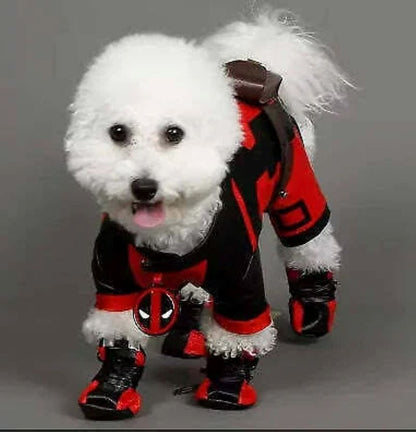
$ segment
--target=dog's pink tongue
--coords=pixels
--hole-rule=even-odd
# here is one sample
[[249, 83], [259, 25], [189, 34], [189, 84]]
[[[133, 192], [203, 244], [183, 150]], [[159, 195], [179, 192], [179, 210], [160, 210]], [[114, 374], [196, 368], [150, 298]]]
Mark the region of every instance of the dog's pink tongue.
[[139, 226], [145, 228], [150, 228], [155, 227], [159, 225], [164, 221], [165, 217], [165, 212], [162, 203], [158, 203], [153, 205], [147, 206], [143, 206], [138, 209], [137, 210], [134, 215], [134, 222]]

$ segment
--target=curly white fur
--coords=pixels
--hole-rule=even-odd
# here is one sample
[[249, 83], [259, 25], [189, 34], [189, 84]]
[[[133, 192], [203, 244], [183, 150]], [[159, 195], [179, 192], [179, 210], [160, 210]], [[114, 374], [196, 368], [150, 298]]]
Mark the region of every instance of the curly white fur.
[[305, 117], [299, 121], [298, 120], [298, 124], [306, 152], [312, 164], [313, 164], [313, 160], [315, 155], [316, 145], [315, 126], [309, 118]]
[[293, 247], [285, 247], [279, 243], [278, 251], [286, 266], [306, 272], [321, 271], [333, 271], [338, 269], [340, 265], [340, 258], [341, 248], [333, 234], [333, 228], [331, 224], [328, 224], [319, 235], [304, 245]]
[[291, 113], [296, 118], [302, 119], [305, 115], [330, 109], [334, 103], [343, 99], [345, 95], [345, 88], [351, 85], [343, 73], [330, 57], [324, 47], [309, 33], [300, 27], [293, 15], [286, 11], [280, 10], [266, 10], [251, 21], [244, 22], [240, 21], [229, 24], [203, 41], [203, 45], [225, 62], [239, 58], [244, 59], [251, 58], [261, 62], [272, 71], [281, 75], [283, 80], [279, 94]]
[[334, 105], [344, 99], [347, 88], [352, 86], [345, 75], [332, 59], [323, 45], [301, 27], [293, 15], [287, 11], [264, 8], [264, 12], [259, 13], [252, 21], [241, 21], [230, 23], [203, 41], [203, 45], [218, 57], [221, 63], [239, 58], [244, 59], [250, 58], [259, 61], [272, 71], [281, 75], [283, 79], [279, 92], [281, 99], [290, 113], [294, 116], [299, 125], [308, 155], [312, 159], [314, 154], [315, 144], [314, 127], [311, 118], [313, 114], [331, 110]]
[[207, 313], [203, 316], [201, 326], [206, 338], [206, 345], [208, 350], [215, 355], [221, 355], [225, 357], [235, 357], [245, 351], [253, 355], [261, 356], [266, 354], [275, 347], [277, 340], [277, 330], [273, 324], [258, 332], [250, 335], [245, 335], [233, 333], [226, 330], [215, 321], [211, 314]]
[[180, 294], [182, 300], [187, 300], [187, 301], [191, 300], [200, 304], [208, 302], [210, 299], [210, 294], [202, 288], [201, 287], [197, 287], [194, 285], [190, 283], [189, 282], [186, 286], [181, 289]]
[[148, 341], [149, 337], [138, 329], [134, 321], [132, 310], [117, 312], [110, 312], [93, 308], [90, 311], [82, 327], [82, 331], [87, 341], [95, 344], [103, 337], [108, 343], [121, 338], [128, 340], [131, 345], [145, 347]]

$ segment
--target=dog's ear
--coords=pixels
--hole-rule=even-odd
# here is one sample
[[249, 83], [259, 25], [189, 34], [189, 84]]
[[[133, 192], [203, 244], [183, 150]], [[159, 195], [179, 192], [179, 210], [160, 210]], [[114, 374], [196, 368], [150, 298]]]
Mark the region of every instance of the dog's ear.
[[246, 60], [237, 60], [231, 61], [225, 64], [227, 75], [233, 79], [235, 91], [238, 98], [251, 104], [259, 105], [263, 105], [277, 100], [279, 88], [283, 77], [268, 70], [260, 63], [251, 59]]

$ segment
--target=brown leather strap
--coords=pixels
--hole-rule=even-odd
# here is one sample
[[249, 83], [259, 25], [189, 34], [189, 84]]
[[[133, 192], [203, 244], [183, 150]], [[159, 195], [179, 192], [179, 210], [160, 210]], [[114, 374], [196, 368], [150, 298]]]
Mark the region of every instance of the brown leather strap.
[[[281, 171], [278, 184], [275, 190], [277, 194], [284, 198], [287, 194], [285, 188], [289, 180], [292, 168], [293, 158], [293, 150], [288, 138], [288, 135], [285, 126], [286, 121], [285, 119], [286, 115], [280, 101], [274, 102], [276, 103], [265, 105], [262, 110], [266, 113], [274, 128], [278, 137], [281, 148]], [[274, 201], [274, 195], [271, 200]]]
[[261, 105], [268, 103], [273, 100], [278, 98], [278, 90], [282, 79], [280, 76], [269, 71], [261, 64], [253, 60], [237, 60], [226, 63], [225, 67], [229, 76], [233, 78], [234, 82], [234, 86], [238, 97], [250, 104]]
[[285, 119], [286, 115], [278, 96], [279, 87], [282, 81], [282, 77], [266, 69], [261, 63], [250, 59], [246, 60], [237, 60], [231, 61], [225, 64], [228, 76], [233, 78], [236, 94], [238, 98], [250, 104], [256, 105], [260, 105], [270, 120], [277, 134], [281, 148], [282, 159], [281, 162], [281, 173], [278, 187], [276, 189], [277, 193], [284, 197], [286, 193], [284, 189], [289, 179], [292, 163], [292, 150], [285, 127], [286, 122]]

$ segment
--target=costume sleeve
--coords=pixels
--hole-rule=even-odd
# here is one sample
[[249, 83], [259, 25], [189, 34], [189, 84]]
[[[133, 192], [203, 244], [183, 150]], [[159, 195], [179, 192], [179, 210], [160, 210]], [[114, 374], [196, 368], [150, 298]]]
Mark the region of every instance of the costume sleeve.
[[242, 334], [251, 334], [259, 332], [270, 325], [272, 321], [269, 306], [266, 299], [261, 265], [259, 251], [257, 250], [253, 255], [243, 276], [241, 279], [223, 278], [217, 281], [217, 285], [213, 291], [213, 315], [214, 319], [222, 328], [233, 333]]
[[128, 264], [127, 249], [128, 244], [124, 233], [105, 215], [103, 219], [100, 231], [95, 241], [91, 267], [96, 290], [98, 294], [124, 294], [134, 292], [137, 288], [132, 277]]
[[319, 186], [308, 157], [298, 129], [295, 126], [294, 136], [290, 144], [292, 152], [290, 177], [284, 189], [286, 194], [278, 194], [269, 207], [269, 213], [272, 224], [279, 238], [284, 246], [289, 247], [299, 246], [305, 244], [318, 235], [328, 223], [330, 214], [326, 200]]

